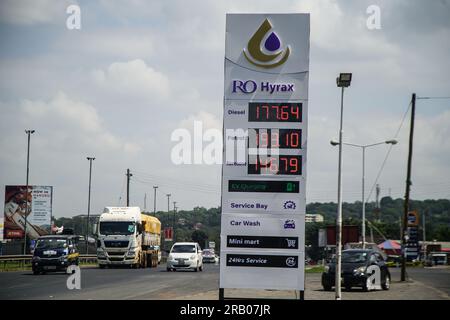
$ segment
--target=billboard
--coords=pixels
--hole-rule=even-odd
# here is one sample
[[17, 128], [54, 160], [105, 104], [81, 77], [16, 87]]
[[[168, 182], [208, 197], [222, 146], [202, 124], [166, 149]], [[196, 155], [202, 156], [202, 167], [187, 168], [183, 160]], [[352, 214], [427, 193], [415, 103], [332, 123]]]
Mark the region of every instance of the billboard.
[[171, 227], [167, 227], [165, 228], [164, 229], [164, 240], [167, 241], [173, 241], [173, 228]]
[[5, 239], [24, 239], [25, 215], [27, 223], [27, 237], [34, 239], [42, 235], [46, 235], [50, 233], [50, 229], [52, 213], [52, 186], [29, 186], [26, 193], [26, 186], [5, 186], [4, 222], [3, 233]]
[[0, 242], [3, 241], [3, 235], [4, 231], [2, 230], [4, 230], [3, 225], [4, 227], [4, 220], [3, 216], [0, 216]]
[[223, 121], [223, 141], [224, 149], [222, 171], [222, 202], [220, 264], [220, 289], [235, 288], [289, 290], [304, 290], [304, 230], [306, 203], [305, 203], [308, 106], [309, 44], [310, 21], [309, 14], [227, 14], [226, 22], [225, 71]]
[[[342, 244], [344, 245], [348, 243], [358, 243], [359, 241], [359, 226], [353, 225], [345, 225], [343, 226], [342, 227]], [[326, 245], [332, 246], [336, 246], [336, 226], [327, 226], [326, 229]]]

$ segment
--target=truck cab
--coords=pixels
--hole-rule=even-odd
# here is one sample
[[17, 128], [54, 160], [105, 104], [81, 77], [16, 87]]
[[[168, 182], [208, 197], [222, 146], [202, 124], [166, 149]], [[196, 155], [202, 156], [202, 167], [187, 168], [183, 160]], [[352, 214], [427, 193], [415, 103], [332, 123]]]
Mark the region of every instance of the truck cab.
[[136, 267], [156, 266], [158, 255], [158, 249], [154, 249], [160, 244], [160, 224], [158, 219], [141, 214], [139, 207], [106, 207], [101, 215], [99, 219], [97, 235], [97, 255], [99, 267], [103, 268], [106, 266], [124, 266]]

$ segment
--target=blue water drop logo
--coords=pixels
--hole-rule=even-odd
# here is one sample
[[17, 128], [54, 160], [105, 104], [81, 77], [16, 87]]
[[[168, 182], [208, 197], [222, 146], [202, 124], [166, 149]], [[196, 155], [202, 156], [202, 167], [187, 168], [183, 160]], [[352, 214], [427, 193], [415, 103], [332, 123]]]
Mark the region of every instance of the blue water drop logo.
[[273, 32], [272, 32], [266, 40], [264, 45], [265, 47], [268, 51], [275, 51], [279, 49], [281, 45], [280, 40], [277, 35]]

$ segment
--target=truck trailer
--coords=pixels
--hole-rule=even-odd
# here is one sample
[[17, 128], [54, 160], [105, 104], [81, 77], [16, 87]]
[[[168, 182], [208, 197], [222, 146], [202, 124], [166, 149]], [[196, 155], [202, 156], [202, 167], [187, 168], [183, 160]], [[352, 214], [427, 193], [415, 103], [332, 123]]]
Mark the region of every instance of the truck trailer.
[[156, 267], [159, 262], [160, 253], [161, 225], [160, 221], [155, 217], [141, 213], [140, 207], [106, 207], [100, 216], [97, 231], [97, 255], [99, 267], [103, 268], [107, 266], [128, 266], [134, 268]]

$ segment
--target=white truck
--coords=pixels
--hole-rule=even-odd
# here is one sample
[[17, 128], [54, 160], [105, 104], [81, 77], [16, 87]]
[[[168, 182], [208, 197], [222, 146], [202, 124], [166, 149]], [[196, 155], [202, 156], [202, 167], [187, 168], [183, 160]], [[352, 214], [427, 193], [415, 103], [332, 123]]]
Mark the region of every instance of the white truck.
[[160, 252], [161, 222], [155, 217], [141, 213], [140, 207], [106, 207], [100, 216], [97, 231], [97, 256], [99, 267], [103, 268], [107, 266], [128, 266], [136, 268], [156, 267], [160, 260], [161, 255]]

